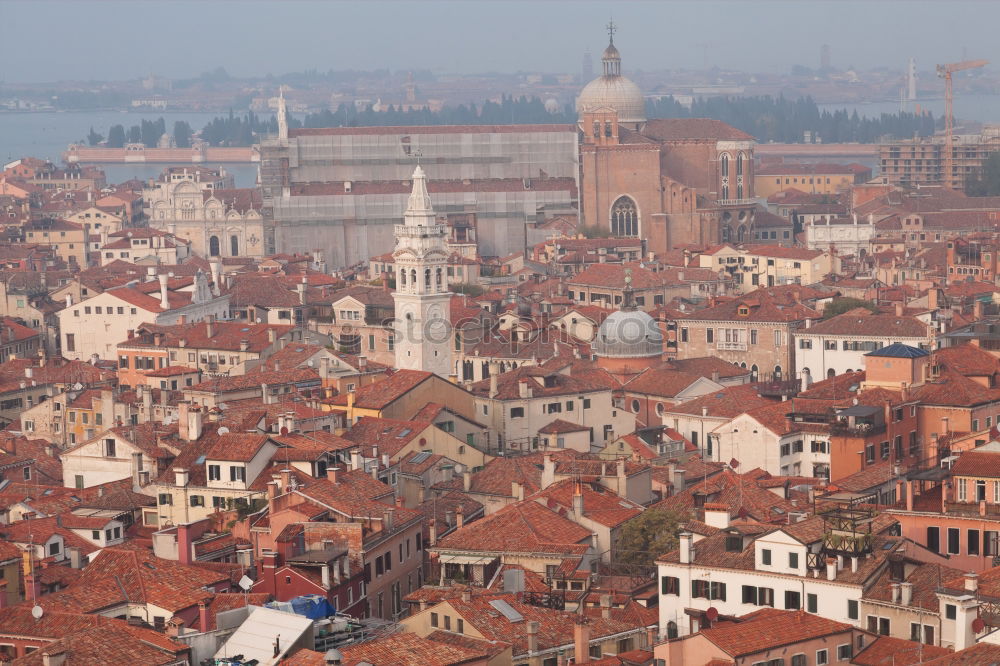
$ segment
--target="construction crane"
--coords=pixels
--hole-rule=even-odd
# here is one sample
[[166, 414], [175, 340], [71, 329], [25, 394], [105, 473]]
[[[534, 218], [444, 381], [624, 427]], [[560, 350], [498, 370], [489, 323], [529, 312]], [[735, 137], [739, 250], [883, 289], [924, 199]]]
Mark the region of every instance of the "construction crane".
[[944, 173], [941, 183], [950, 188], [955, 187], [955, 180], [953, 172], [953, 97], [952, 76], [954, 72], [983, 67], [989, 63], [985, 60], [971, 60], [952, 64], [936, 65], [937, 76], [945, 79], [945, 140]]

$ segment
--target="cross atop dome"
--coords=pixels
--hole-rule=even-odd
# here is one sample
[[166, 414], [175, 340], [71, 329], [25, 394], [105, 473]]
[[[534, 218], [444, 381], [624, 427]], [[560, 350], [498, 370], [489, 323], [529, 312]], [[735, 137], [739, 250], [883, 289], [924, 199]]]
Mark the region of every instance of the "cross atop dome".
[[608, 30], [609, 38], [609, 43], [613, 45], [613, 38], [616, 31], [617, 33], [617, 27], [612, 20], [607, 24], [606, 29]]

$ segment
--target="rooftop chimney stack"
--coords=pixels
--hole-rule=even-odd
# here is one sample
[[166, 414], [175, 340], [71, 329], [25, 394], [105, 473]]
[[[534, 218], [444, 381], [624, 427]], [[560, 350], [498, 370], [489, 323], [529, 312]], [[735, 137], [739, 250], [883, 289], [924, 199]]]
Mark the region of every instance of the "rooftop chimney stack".
[[692, 564], [694, 559], [693, 536], [691, 532], [684, 531], [679, 536], [679, 560], [681, 564]]

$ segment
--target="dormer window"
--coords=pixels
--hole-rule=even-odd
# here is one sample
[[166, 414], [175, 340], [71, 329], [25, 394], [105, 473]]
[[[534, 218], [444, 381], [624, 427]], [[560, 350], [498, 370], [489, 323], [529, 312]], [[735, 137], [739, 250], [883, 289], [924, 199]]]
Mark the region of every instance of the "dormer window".
[[726, 536], [725, 543], [726, 552], [732, 552], [737, 553], [743, 551], [742, 542], [742, 536], [735, 534]]
[[744, 317], [749, 316], [750, 310], [747, 305], [740, 305], [737, 310], [738, 315]]

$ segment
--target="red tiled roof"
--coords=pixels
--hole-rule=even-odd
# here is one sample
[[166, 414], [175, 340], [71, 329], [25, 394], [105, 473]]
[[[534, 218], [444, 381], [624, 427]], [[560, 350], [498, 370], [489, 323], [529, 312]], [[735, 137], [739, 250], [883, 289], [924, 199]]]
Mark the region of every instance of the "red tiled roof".
[[[939, 663], [936, 658], [953, 654], [948, 648], [920, 643], [892, 637], [879, 635], [862, 650], [856, 653], [850, 663], [860, 666], [909, 666], [917, 664]], [[997, 657], [1000, 658], [1000, 649], [997, 649]], [[976, 661], [971, 663], [981, 664], [986, 662]]]
[[400, 633], [362, 643], [345, 647], [341, 651], [345, 663], [367, 662], [373, 666], [451, 666], [485, 659], [488, 653], [481, 650], [420, 637], [414, 633]]
[[[404, 369], [397, 371], [385, 378], [360, 388], [354, 392], [354, 408], [378, 410], [384, 409], [403, 396], [420, 384], [434, 376], [431, 372]], [[347, 394], [335, 397], [331, 404], [347, 405]]]
[[456, 531], [440, 539], [436, 545], [436, 549], [489, 552], [524, 553], [564, 553], [568, 555], [583, 555], [589, 547], [583, 542], [589, 540], [590, 532], [537, 502], [527, 500], [506, 507]]
[[701, 631], [702, 636], [733, 657], [749, 656], [788, 645], [841, 633], [849, 633], [853, 626], [801, 611], [784, 611], [776, 609], [764, 609], [741, 617], [741, 622], [725, 622]]

